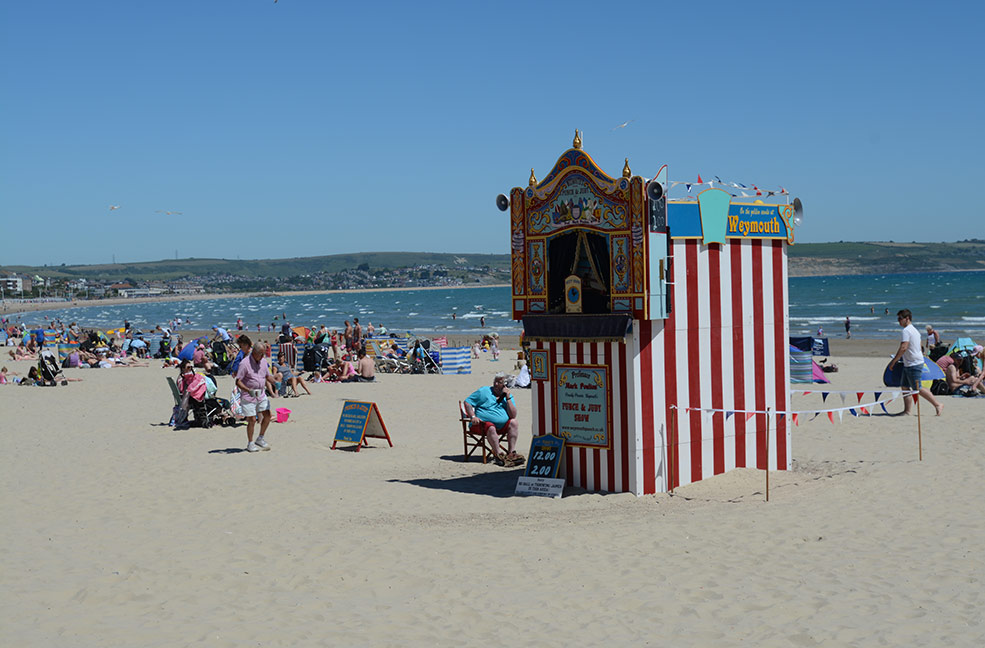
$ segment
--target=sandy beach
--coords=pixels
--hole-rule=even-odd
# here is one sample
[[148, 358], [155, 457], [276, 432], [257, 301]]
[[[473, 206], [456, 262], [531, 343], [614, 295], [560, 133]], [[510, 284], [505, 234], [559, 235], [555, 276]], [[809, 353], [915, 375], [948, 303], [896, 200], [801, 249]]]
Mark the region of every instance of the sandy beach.
[[[289, 422], [270, 427], [271, 452], [245, 453], [245, 427], [176, 431], [167, 426], [172, 403], [164, 377], [175, 372], [157, 367], [68, 371], [84, 381], [57, 388], [0, 387], [5, 446], [0, 481], [5, 510], [0, 563], [0, 644], [10, 646], [477, 645], [481, 643], [611, 645], [717, 645], [814, 646], [918, 645], [979, 646], [985, 638], [985, 525], [981, 513], [985, 479], [980, 437], [984, 401], [946, 397], [943, 417], [922, 417], [923, 461], [917, 461], [917, 417], [877, 415], [832, 424], [823, 416], [793, 428], [794, 470], [771, 473], [771, 501], [764, 502], [764, 472], [744, 468], [655, 497], [568, 491], [560, 501], [512, 496], [519, 470], [463, 461], [456, 402], [513, 362], [481, 359], [463, 376], [382, 375], [375, 385], [312, 385], [313, 396], [273, 401], [292, 410]], [[395, 445], [376, 440], [360, 453], [329, 449], [346, 398], [377, 402]], [[877, 389], [884, 359], [839, 355], [831, 389]], [[529, 391], [517, 390], [524, 451], [531, 438]], [[824, 408], [817, 394], [793, 397], [794, 409]], [[26, 374], [28, 362], [5, 363]]]

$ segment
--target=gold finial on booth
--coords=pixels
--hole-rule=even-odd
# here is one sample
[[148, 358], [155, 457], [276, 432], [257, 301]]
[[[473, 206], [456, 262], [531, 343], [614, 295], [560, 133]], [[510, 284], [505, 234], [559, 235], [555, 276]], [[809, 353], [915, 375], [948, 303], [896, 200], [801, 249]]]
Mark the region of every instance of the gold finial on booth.
[[530, 186], [534, 186], [537, 184], [537, 180], [533, 168], [531, 168], [531, 172], [529, 180], [529, 184]]
[[626, 158], [622, 174], [624, 178], [630, 178], [632, 174], [628, 161], [628, 158]]
[[579, 150], [582, 148], [582, 139], [579, 131], [576, 128], [573, 143], [573, 148]]

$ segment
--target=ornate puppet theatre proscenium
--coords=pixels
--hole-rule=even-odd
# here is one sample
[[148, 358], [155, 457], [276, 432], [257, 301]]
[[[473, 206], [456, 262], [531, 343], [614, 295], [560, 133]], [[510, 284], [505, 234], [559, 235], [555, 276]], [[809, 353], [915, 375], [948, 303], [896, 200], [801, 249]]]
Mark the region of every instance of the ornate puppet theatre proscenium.
[[567, 439], [563, 472], [569, 484], [591, 490], [642, 494], [660, 492], [743, 465], [785, 469], [791, 459], [786, 420], [765, 413], [788, 410], [786, 245], [792, 241], [791, 206], [732, 203], [730, 193], [714, 188], [701, 192], [696, 202], [668, 200], [666, 166], [651, 181], [633, 175], [627, 159], [620, 178], [609, 177], [584, 150], [577, 130], [572, 148], [564, 152], [542, 182], [531, 172], [528, 185], [496, 198], [499, 208], [510, 213], [514, 318], [523, 322], [533, 386], [533, 434], [555, 434]]

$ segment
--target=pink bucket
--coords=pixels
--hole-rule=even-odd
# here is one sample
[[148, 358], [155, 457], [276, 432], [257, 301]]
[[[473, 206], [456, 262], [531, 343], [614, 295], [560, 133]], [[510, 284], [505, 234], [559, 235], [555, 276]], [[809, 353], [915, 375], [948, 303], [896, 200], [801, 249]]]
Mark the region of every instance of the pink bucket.
[[290, 414], [291, 414], [291, 410], [286, 408], [276, 408], [276, 423], [283, 423], [287, 422]]

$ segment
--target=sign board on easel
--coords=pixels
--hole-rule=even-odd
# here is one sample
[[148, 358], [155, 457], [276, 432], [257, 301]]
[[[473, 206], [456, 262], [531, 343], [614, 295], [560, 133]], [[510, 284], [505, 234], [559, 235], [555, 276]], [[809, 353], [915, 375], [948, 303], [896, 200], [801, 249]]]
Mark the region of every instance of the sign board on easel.
[[366, 438], [381, 438], [386, 439], [391, 448], [393, 445], [378, 408], [374, 402], [353, 401], [346, 400], [344, 404], [335, 435], [332, 447], [334, 451], [338, 442], [356, 444], [356, 452], [360, 450], [363, 445], [368, 445]]
[[545, 435], [532, 438], [529, 456], [524, 476], [518, 478], [515, 495], [531, 495], [558, 498], [562, 495], [565, 480], [557, 477], [565, 443], [564, 439], [551, 435]]

